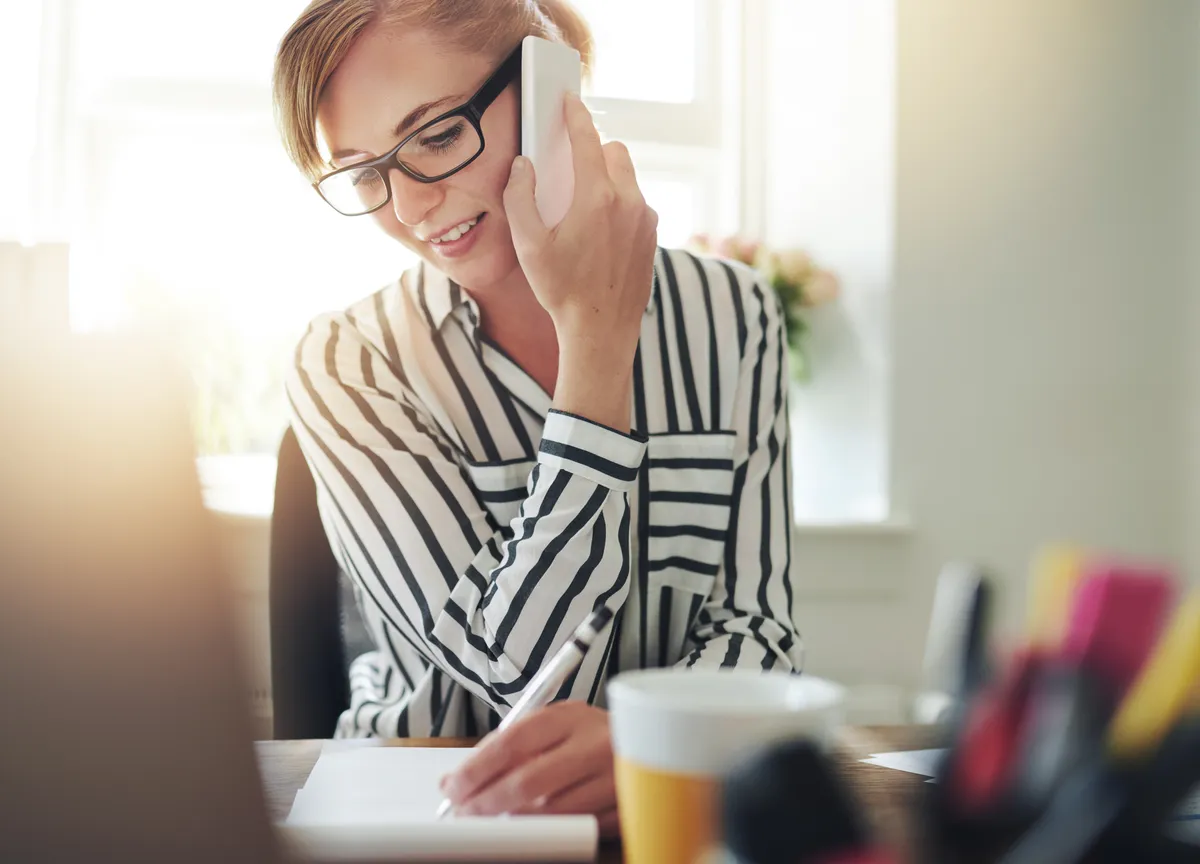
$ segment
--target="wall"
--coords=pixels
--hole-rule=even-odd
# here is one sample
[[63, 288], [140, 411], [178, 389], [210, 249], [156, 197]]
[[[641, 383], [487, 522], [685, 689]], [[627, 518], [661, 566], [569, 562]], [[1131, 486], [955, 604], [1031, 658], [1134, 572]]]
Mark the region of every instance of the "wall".
[[[796, 574], [814, 669], [850, 681], [912, 684], [917, 675], [936, 574], [946, 560], [965, 556], [993, 566], [1001, 576], [1001, 623], [1010, 630], [1020, 621], [1026, 565], [1035, 546], [1055, 537], [1180, 563], [1186, 555], [1182, 517], [1189, 492], [1182, 480], [1185, 319], [1188, 272], [1184, 251], [1188, 109], [1193, 107], [1198, 3], [1105, 0], [1017, 0], [975, 4], [956, 0], [897, 0], [896, 20], [894, 247], [886, 294], [890, 297], [889, 449], [893, 506], [911, 522], [911, 531], [801, 535]], [[851, 273], [855, 265], [854, 221], [796, 207], [812, 170], [791, 158], [795, 122], [783, 119], [768, 130], [767, 222], [772, 239], [805, 243]], [[773, 0], [769, 105], [793, 93], [800, 113], [822, 80], [797, 80], [795, 48], [821, 0]], [[851, 183], [842, 211], [851, 212], [876, 192]], [[880, 293], [873, 280], [853, 277], [847, 291], [870, 299]], [[887, 0], [853, 0], [848, 16], [888, 6]], [[1194, 498], [1200, 502], [1200, 473], [1193, 473]]]
[[[1190, 125], [1186, 139], [1190, 161], [1187, 181], [1189, 212], [1185, 223], [1189, 233], [1185, 240], [1190, 251], [1188, 262], [1189, 300], [1185, 316], [1187, 331], [1184, 344], [1187, 377], [1184, 401], [1185, 421], [1185, 496], [1184, 547], [1185, 559], [1194, 584], [1200, 587], [1200, 350], [1195, 350], [1200, 337], [1200, 225], [1200, 84], [1189, 95], [1185, 117]], [[1200, 50], [1195, 50], [1191, 73], [1192, 80], [1200, 83]], [[1200, 46], [1200, 14], [1189, 31], [1193, 46]]]

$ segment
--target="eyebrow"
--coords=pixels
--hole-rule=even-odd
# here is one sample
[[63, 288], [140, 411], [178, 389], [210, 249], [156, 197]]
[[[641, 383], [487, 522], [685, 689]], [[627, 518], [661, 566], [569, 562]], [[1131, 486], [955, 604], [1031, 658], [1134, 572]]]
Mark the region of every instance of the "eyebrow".
[[[397, 139], [401, 138], [427, 114], [434, 109], [462, 98], [457, 95], [449, 95], [436, 100], [420, 104], [407, 114], [392, 130], [393, 137]], [[351, 149], [344, 149], [333, 152], [330, 158], [331, 163], [335, 160], [359, 154], [362, 151]]]

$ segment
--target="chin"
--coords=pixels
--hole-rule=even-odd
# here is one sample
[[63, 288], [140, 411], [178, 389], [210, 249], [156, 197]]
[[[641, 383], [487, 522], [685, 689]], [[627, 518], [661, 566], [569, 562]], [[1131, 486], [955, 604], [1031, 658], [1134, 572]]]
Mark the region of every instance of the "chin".
[[455, 282], [470, 290], [480, 291], [505, 280], [519, 265], [513, 248], [510, 244], [488, 244], [489, 248], [476, 248], [468, 255], [458, 258], [445, 258], [425, 247], [418, 251], [421, 257], [429, 264]]

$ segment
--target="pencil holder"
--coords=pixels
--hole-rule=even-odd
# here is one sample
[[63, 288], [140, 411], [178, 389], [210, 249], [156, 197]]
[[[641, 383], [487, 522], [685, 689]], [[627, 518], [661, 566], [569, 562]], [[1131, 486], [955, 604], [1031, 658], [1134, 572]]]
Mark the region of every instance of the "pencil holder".
[[952, 720], [940, 729], [944, 753], [914, 815], [922, 848], [917, 860], [937, 864], [996, 861], [1005, 864], [1073, 864], [1077, 862], [1200, 863], [1200, 835], [1189, 842], [1177, 814], [1193, 789], [1200, 789], [1200, 597], [1175, 604], [1176, 580], [1162, 570], [1117, 561], [1080, 559], [1077, 574], [1057, 569], [1049, 575], [1060, 584], [1034, 587], [1035, 594], [1060, 600], [1062, 616], [1036, 615], [1032, 638], [994, 671], [982, 671], [979, 647], [983, 617], [963, 608], [973, 622], [964, 637], [964, 679], [973, 683], [962, 692]]

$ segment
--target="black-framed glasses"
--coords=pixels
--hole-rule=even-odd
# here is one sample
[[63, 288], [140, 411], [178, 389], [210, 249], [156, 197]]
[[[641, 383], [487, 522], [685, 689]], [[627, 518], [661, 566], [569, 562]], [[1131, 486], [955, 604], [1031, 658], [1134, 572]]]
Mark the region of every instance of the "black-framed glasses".
[[519, 73], [521, 66], [521, 49], [520, 44], [467, 102], [436, 117], [408, 135], [385, 155], [336, 170], [322, 177], [313, 185], [324, 200], [342, 215], [351, 216], [364, 215], [380, 209], [392, 200], [392, 190], [389, 175], [391, 169], [396, 166], [407, 176], [421, 183], [434, 183], [462, 170], [482, 154], [485, 144], [481, 123], [482, 115], [497, 97]]

